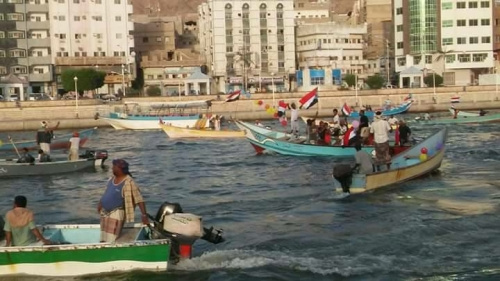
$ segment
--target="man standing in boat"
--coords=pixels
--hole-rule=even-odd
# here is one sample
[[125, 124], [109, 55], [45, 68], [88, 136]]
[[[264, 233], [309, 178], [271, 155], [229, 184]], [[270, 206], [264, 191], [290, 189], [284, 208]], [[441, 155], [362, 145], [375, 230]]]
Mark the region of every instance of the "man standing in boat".
[[41, 127], [38, 131], [36, 137], [36, 139], [40, 149], [42, 149], [46, 154], [50, 155], [50, 145], [53, 138], [53, 131], [57, 129], [60, 123], [58, 121], [55, 127], [49, 127], [47, 121], [42, 121], [41, 123]]
[[134, 214], [135, 206], [138, 205], [142, 215], [141, 218], [143, 224], [147, 225], [149, 222], [147, 215], [146, 208], [143, 198], [139, 189], [135, 183], [129, 171], [129, 165], [124, 159], [114, 159], [112, 168], [113, 177], [108, 180], [106, 189], [97, 206], [97, 210], [100, 214], [101, 237], [100, 242], [115, 242], [121, 232], [124, 222], [134, 222]]
[[392, 129], [388, 122], [382, 118], [382, 114], [380, 111], [376, 111], [375, 120], [372, 124], [370, 129], [370, 133], [374, 134], [375, 147], [376, 157], [376, 163], [378, 170], [380, 165], [386, 164], [389, 171], [391, 162], [388, 132], [392, 132]]

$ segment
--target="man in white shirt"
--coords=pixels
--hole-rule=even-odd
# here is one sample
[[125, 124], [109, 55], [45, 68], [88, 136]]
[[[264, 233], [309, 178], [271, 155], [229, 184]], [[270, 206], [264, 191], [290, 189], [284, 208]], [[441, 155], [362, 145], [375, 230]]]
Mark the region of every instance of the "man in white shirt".
[[393, 131], [391, 127], [387, 121], [382, 119], [382, 114], [380, 111], [376, 111], [375, 120], [372, 124], [369, 132], [374, 134], [375, 147], [376, 157], [376, 164], [377, 166], [385, 164], [387, 165], [387, 169], [390, 169], [391, 159], [389, 148], [389, 140], [388, 133]]
[[70, 143], [70, 148], [68, 158], [71, 161], [75, 161], [79, 159], [79, 151], [80, 139], [79, 134], [78, 132], [74, 132], [72, 138], [71, 137], [69, 141]]
[[298, 119], [299, 117], [298, 110], [296, 107], [295, 103], [292, 103], [290, 107], [291, 113], [291, 133], [296, 135], [297, 137], [299, 133], [299, 126]]
[[331, 126], [333, 129], [333, 135], [338, 136], [340, 133], [340, 118], [338, 114], [338, 110], [337, 109], [333, 109], [333, 123], [332, 121]]
[[389, 124], [392, 126], [397, 124], [398, 123], [398, 119], [393, 116], [395, 115], [391, 115], [389, 119], [388, 120]]

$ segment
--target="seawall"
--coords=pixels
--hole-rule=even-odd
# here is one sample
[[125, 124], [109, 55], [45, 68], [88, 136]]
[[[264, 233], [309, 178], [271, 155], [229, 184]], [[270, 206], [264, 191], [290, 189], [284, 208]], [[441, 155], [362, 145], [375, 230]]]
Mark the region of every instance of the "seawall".
[[[450, 105], [450, 98], [460, 96], [460, 103], [456, 104], [457, 108], [464, 110], [495, 109], [500, 107], [500, 101], [495, 86], [471, 86], [469, 87], [448, 87], [438, 88], [435, 96], [432, 88], [372, 90], [359, 91], [357, 97], [355, 91], [336, 91], [319, 93], [319, 103], [308, 110], [301, 110], [301, 116], [314, 115], [317, 110], [320, 116], [330, 116], [333, 108], [341, 108], [344, 103], [356, 108], [362, 105], [370, 105], [375, 109], [384, 104], [385, 100], [389, 99], [393, 105], [399, 104], [411, 93], [415, 101], [409, 112], [429, 112], [446, 111]], [[102, 116], [116, 107], [121, 107], [123, 103], [104, 104], [100, 101], [87, 99], [78, 101], [78, 109], [74, 100], [54, 101], [37, 101], [21, 102], [19, 107], [13, 102], [0, 102], [0, 131], [33, 130], [39, 128], [42, 120], [53, 122], [61, 121], [60, 128], [65, 129], [109, 126], [101, 119], [95, 119], [96, 112]], [[217, 114], [245, 120], [264, 119], [269, 119], [273, 117], [265, 111], [265, 105], [273, 106], [273, 98], [271, 93], [264, 94], [254, 94], [249, 98], [242, 96], [239, 101], [227, 103], [223, 101], [223, 97], [219, 100], [214, 96], [153, 97], [125, 98], [125, 102], [172, 102], [209, 99], [213, 99], [211, 108], [203, 113]], [[297, 102], [306, 93], [276, 93], [274, 100], [275, 106], [280, 99], [289, 102]], [[262, 101], [262, 106], [257, 105], [257, 101]]]

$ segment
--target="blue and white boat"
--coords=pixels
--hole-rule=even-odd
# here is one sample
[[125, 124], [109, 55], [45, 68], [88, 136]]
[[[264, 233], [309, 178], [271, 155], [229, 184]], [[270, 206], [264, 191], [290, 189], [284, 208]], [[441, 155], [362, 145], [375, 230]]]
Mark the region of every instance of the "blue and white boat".
[[[413, 102], [413, 100], [407, 100], [400, 105], [396, 107], [385, 110], [382, 111], [382, 115], [385, 116], [395, 115], [402, 114], [408, 111], [410, 108]], [[354, 111], [350, 113], [349, 117], [355, 118], [359, 118], [360, 117], [359, 113], [360, 112]], [[373, 118], [376, 112], [372, 111], [365, 111], [365, 115], [369, 118]]]
[[[287, 134], [273, 131], [244, 122], [238, 121], [236, 123], [240, 130], [244, 131], [247, 139], [252, 145], [258, 154], [264, 153], [264, 151], [283, 155], [296, 156], [319, 156], [342, 157], [353, 157], [356, 152], [355, 146], [336, 146], [309, 144], [305, 142], [305, 138], [294, 138]], [[409, 148], [407, 146], [394, 146], [394, 153], [397, 154]], [[362, 149], [371, 154], [374, 150], [374, 146], [364, 146]]]
[[205, 127], [208, 123], [208, 118], [204, 117], [201, 110], [210, 108], [212, 102], [208, 100], [203, 101], [159, 103], [125, 103], [124, 107], [112, 112], [101, 118], [117, 130], [122, 130], [126, 129], [133, 130], [151, 130], [160, 129], [159, 123], [168, 124], [177, 127], [188, 128]]

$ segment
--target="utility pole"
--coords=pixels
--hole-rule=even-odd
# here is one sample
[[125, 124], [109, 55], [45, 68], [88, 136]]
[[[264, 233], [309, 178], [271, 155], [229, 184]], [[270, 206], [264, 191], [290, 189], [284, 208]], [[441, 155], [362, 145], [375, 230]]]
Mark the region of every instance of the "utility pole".
[[391, 84], [390, 81], [390, 66], [389, 62], [390, 62], [389, 44], [389, 40], [386, 39], [386, 62], [386, 66], [387, 82], [386, 80], [387, 85]]

